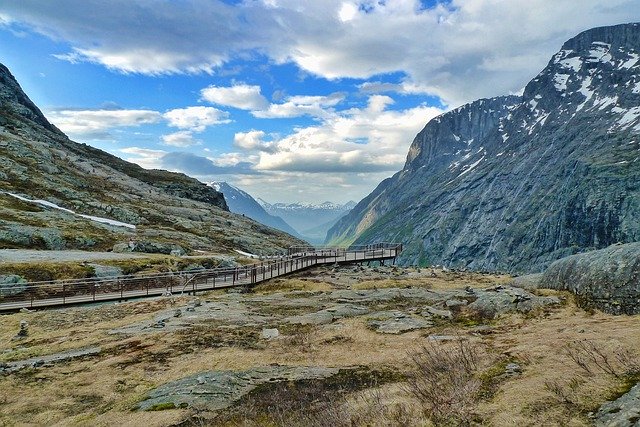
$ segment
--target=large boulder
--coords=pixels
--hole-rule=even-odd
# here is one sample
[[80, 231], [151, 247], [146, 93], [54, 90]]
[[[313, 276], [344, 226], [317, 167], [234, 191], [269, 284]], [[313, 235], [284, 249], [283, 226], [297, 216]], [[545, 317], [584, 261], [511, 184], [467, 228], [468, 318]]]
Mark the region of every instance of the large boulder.
[[542, 275], [541, 286], [554, 289], [569, 290], [577, 295], [579, 303], [584, 306], [597, 308], [612, 314], [635, 314], [640, 313], [640, 242], [626, 244], [617, 244], [601, 250], [587, 252], [567, 257], [554, 262]]

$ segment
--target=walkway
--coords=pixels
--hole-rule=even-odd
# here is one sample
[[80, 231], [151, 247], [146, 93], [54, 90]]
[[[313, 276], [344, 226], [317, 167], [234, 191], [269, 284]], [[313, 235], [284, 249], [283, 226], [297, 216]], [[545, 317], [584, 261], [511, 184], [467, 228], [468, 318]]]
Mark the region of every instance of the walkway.
[[192, 293], [236, 286], [251, 286], [270, 279], [320, 265], [339, 263], [352, 263], [376, 261], [395, 260], [402, 250], [402, 244], [382, 243], [364, 246], [352, 246], [346, 249], [302, 247], [290, 248], [288, 256], [236, 268], [220, 268], [190, 272], [168, 273], [73, 280], [28, 283], [22, 288], [18, 285], [0, 285], [0, 311], [14, 311], [24, 308], [40, 308], [106, 301], [122, 301], [126, 299], [179, 293]]

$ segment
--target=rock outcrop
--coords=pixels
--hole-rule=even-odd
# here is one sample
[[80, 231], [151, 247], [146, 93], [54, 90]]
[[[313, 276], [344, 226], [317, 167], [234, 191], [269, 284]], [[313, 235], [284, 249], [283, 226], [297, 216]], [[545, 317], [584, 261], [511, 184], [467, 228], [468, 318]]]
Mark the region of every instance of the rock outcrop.
[[597, 308], [612, 314], [640, 314], [640, 242], [622, 245], [613, 245], [605, 249], [570, 256], [554, 262], [543, 274], [540, 283], [542, 287], [556, 289], [569, 290], [578, 296], [580, 304], [584, 306]]
[[432, 119], [413, 141], [403, 170], [383, 182], [328, 232], [328, 242], [367, 243], [375, 241], [402, 241], [406, 246], [399, 261], [404, 264], [442, 265], [514, 272], [540, 272], [553, 261], [586, 250], [603, 248], [617, 242], [640, 241], [640, 24], [627, 24], [589, 30], [566, 42], [544, 70], [527, 85], [521, 97], [510, 96], [476, 101]]

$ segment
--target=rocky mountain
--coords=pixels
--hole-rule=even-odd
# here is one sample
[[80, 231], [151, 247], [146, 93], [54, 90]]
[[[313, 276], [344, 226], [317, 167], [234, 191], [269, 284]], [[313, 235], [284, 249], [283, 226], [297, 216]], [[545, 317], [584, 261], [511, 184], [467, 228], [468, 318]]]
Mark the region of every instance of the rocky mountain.
[[406, 246], [400, 261], [404, 263], [437, 264], [472, 268], [521, 272], [540, 271], [554, 260], [585, 250], [603, 248], [617, 242], [640, 241], [640, 23], [590, 29], [567, 41], [542, 72], [527, 85], [521, 97], [510, 96], [476, 101], [432, 119], [412, 142], [404, 169], [382, 183], [328, 232], [330, 243], [344, 242], [401, 241]]
[[168, 251], [178, 246], [186, 250], [229, 251], [236, 249], [252, 252], [283, 249], [300, 241], [290, 236], [228, 211], [223, 195], [207, 185], [185, 175], [161, 170], [147, 170], [95, 148], [74, 142], [49, 122], [38, 108], [30, 101], [8, 69], [0, 64], [0, 248], [76, 249], [108, 250], [118, 243], [126, 248], [131, 240], [150, 250]]
[[213, 182], [207, 184], [217, 191], [223, 194], [230, 211], [235, 213], [244, 215], [263, 224], [283, 231], [294, 236], [299, 235], [296, 231], [280, 217], [267, 213], [260, 203], [257, 202], [251, 195], [244, 191], [223, 181]]
[[318, 204], [291, 203], [293, 204], [279, 203], [271, 204], [259, 198], [258, 201], [267, 212], [282, 218], [296, 230], [305, 239], [312, 243], [317, 244], [323, 243], [325, 239], [327, 231], [334, 225], [337, 220], [343, 216], [355, 206], [356, 202], [350, 201], [343, 205], [334, 203], [328, 201]]

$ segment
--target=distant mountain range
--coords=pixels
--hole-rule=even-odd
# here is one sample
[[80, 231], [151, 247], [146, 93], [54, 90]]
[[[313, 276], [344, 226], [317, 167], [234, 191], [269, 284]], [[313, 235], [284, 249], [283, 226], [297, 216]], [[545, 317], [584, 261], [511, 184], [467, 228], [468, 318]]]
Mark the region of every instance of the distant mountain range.
[[0, 63], [0, 248], [111, 250], [117, 245], [128, 249], [133, 241], [140, 243], [137, 247], [169, 252], [177, 246], [188, 252], [198, 250], [232, 253], [237, 249], [249, 252], [281, 250], [302, 242], [287, 234], [229, 212], [222, 194], [195, 179], [182, 174], [159, 170], [148, 170], [93, 147], [74, 142], [49, 122], [38, 108], [29, 99], [8, 69]]
[[320, 244], [324, 242], [327, 232], [335, 223], [339, 219], [352, 209], [357, 204], [352, 201], [343, 204], [336, 204], [328, 201], [318, 204], [312, 204], [294, 203], [290, 204], [282, 203], [277, 203], [271, 204], [259, 198], [258, 201], [267, 212], [280, 217], [293, 227], [306, 240], [315, 244]]
[[640, 24], [635, 23], [588, 30], [567, 41], [542, 72], [527, 85], [522, 96], [506, 96], [472, 102], [431, 120], [412, 142], [404, 169], [382, 183], [328, 231], [328, 243], [399, 241], [406, 245], [399, 261], [405, 264], [443, 264], [451, 266], [520, 272], [540, 271], [552, 261], [577, 252], [606, 247], [614, 243], [640, 241]]
[[268, 214], [265, 210], [251, 195], [244, 191], [223, 181], [217, 181], [207, 184], [217, 191], [223, 194], [230, 211], [235, 213], [244, 215], [263, 224], [286, 232], [294, 236], [301, 237], [297, 231], [295, 230], [281, 218], [277, 216]]

